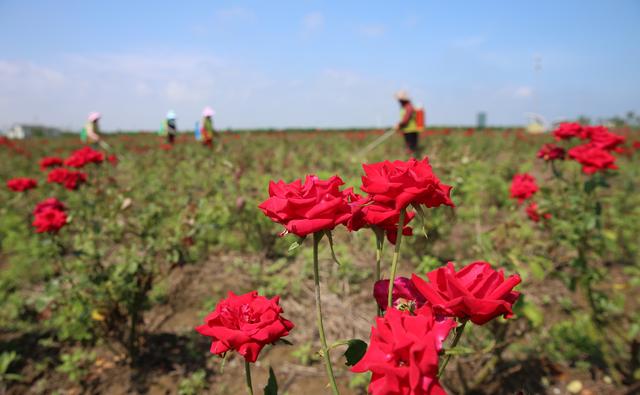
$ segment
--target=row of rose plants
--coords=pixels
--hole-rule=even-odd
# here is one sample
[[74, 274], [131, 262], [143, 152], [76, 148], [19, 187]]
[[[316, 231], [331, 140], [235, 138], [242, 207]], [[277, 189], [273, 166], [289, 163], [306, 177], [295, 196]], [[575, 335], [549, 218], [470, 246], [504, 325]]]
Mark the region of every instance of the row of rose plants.
[[[412, 235], [411, 221], [418, 216], [424, 222], [429, 209], [444, 205], [453, 207], [451, 187], [439, 181], [426, 159], [365, 164], [361, 190], [367, 195], [359, 195], [352, 188], [340, 189], [344, 183], [338, 175], [325, 180], [309, 174], [305, 180], [270, 182], [268, 199], [259, 206], [265, 215], [285, 228], [280, 235], [294, 234], [298, 239], [291, 248], [299, 247], [308, 236], [312, 239], [316, 323], [327, 377], [332, 393], [339, 394], [330, 353], [336, 345], [347, 345], [346, 357], [353, 373], [372, 372], [368, 392], [376, 394], [445, 394], [444, 388], [439, 381], [468, 323], [483, 325], [500, 316], [508, 318], [513, 315], [512, 308], [520, 293], [512, 289], [521, 282], [519, 275], [505, 276], [502, 269], [495, 270], [488, 262], [478, 261], [457, 269], [452, 262], [427, 274], [425, 279], [414, 273], [410, 278], [396, 277], [403, 237]], [[376, 242], [375, 283], [371, 293], [379, 311], [368, 343], [355, 339], [330, 344], [324, 330], [318, 254], [318, 247], [323, 239], [327, 239], [335, 263], [340, 264], [334, 252], [333, 232], [340, 225], [353, 232], [368, 228], [374, 233]], [[230, 292], [227, 299], [221, 301], [196, 330], [212, 339], [210, 352], [224, 356], [231, 351], [237, 351], [245, 360], [245, 374], [248, 393], [253, 394], [250, 364], [256, 361], [264, 345], [275, 343], [294, 329], [294, 324], [283, 317], [278, 297], [269, 299], [254, 292], [238, 296]], [[386, 238], [395, 247], [387, 279], [381, 279], [381, 258]], [[277, 386], [272, 371], [265, 393], [272, 393]], [[452, 337], [449, 347], [444, 347], [448, 337]]]
[[528, 200], [525, 212], [533, 222], [543, 222], [543, 229], [555, 243], [557, 250], [567, 248], [572, 252], [570, 260], [555, 263], [555, 275], [560, 278], [571, 292], [581, 291], [587, 306], [594, 331], [599, 334], [598, 338], [605, 369], [618, 384], [629, 384], [637, 379], [639, 372], [640, 354], [637, 337], [640, 333], [632, 315], [625, 313], [625, 301], [615, 304], [620, 297], [607, 292], [603, 282], [610, 282], [610, 275], [599, 263], [605, 258], [603, 214], [607, 209], [602, 202], [618, 168], [616, 155], [626, 154], [625, 138], [610, 131], [605, 126], [593, 126], [574, 123], [563, 123], [552, 132], [555, 142], [543, 144], [536, 156], [545, 162], [551, 177], [542, 188], [535, 177], [528, 173], [516, 174], [513, 178], [509, 195], [520, 204]]

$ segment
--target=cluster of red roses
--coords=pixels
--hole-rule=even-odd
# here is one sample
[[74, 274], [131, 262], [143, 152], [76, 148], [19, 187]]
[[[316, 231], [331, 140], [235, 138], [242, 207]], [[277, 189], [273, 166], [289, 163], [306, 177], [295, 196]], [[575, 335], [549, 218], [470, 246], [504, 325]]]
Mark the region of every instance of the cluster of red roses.
[[611, 154], [611, 152], [622, 152], [622, 145], [625, 141], [625, 138], [611, 132], [604, 126], [584, 126], [577, 123], [563, 123], [552, 133], [557, 141], [567, 141], [576, 138], [587, 142], [574, 146], [567, 150], [565, 148], [552, 144], [545, 144], [536, 155], [546, 161], [564, 160], [566, 156], [582, 165], [582, 171], [586, 174], [591, 174], [609, 169], [617, 169], [616, 163], [616, 157]]
[[[396, 245], [390, 280], [380, 280], [375, 283], [373, 295], [384, 315], [377, 318], [366, 353], [352, 368], [353, 372], [372, 372], [369, 392], [373, 394], [444, 394], [438, 379], [443, 343], [453, 328], [458, 328], [455, 343], [468, 321], [481, 325], [499, 316], [512, 317], [512, 306], [520, 294], [512, 289], [521, 281], [517, 274], [505, 279], [502, 270], [495, 271], [488, 262], [475, 262], [456, 272], [453, 263], [427, 274], [427, 281], [414, 274], [411, 279], [401, 277], [394, 279], [401, 238], [398, 229], [406, 236], [412, 233], [407, 224], [416, 214], [406, 210], [411, 206], [422, 216], [424, 207], [454, 206], [450, 196], [451, 187], [441, 183], [432, 170], [427, 157], [421, 160], [386, 162], [365, 165], [361, 188], [368, 196], [360, 196], [351, 188], [339, 190], [344, 183], [337, 175], [324, 181], [313, 175], [307, 176], [304, 183], [299, 179], [291, 183], [270, 181], [268, 199], [258, 206], [266, 216], [285, 227], [283, 234], [292, 233], [300, 237], [314, 234], [314, 272], [318, 326], [327, 370], [334, 394], [339, 393], [334, 380], [322, 323], [317, 264], [317, 243], [326, 233], [331, 243], [331, 232], [337, 225], [345, 225], [350, 232], [367, 227], [386, 234], [388, 239]], [[196, 328], [198, 332], [212, 338], [211, 353], [220, 354], [232, 350], [238, 351], [248, 363], [255, 361], [261, 348], [288, 334], [294, 325], [282, 317], [277, 297], [271, 301], [252, 292], [241, 297], [230, 293], [205, 320], [205, 324]], [[392, 295], [390, 309], [388, 301], [390, 291]]]
[[[611, 152], [623, 153], [622, 145], [625, 141], [624, 137], [613, 133], [603, 126], [584, 126], [577, 123], [562, 123], [553, 132], [556, 141], [569, 141], [576, 138], [586, 142], [566, 149], [553, 143], [544, 144], [538, 152], [537, 157], [552, 164], [554, 172], [558, 172], [553, 162], [560, 160], [570, 159], [579, 163], [582, 167], [582, 172], [589, 175], [604, 171], [617, 169], [615, 156]], [[519, 204], [533, 196], [539, 189], [533, 176], [528, 173], [516, 174], [513, 178], [511, 186], [511, 198], [517, 199]], [[526, 208], [526, 213], [532, 221], [539, 222], [541, 218], [548, 219], [552, 217], [550, 213], [540, 213], [536, 202], [531, 201]]]
[[[518, 204], [522, 204], [526, 200], [530, 199], [539, 189], [535, 177], [527, 173], [523, 173], [521, 174], [515, 174], [512, 180], [510, 191], [510, 197], [518, 200]], [[525, 210], [530, 219], [535, 222], [539, 222], [541, 218], [547, 219], [551, 218], [551, 213], [545, 213], [541, 214], [540, 215], [537, 202], [531, 201], [528, 205]]]
[[[332, 230], [339, 225], [346, 225], [349, 231], [356, 231], [364, 227], [376, 227], [385, 231], [389, 240], [394, 244], [400, 215], [410, 204], [431, 207], [443, 205], [453, 206], [450, 196], [451, 187], [441, 183], [434, 174], [427, 158], [421, 160], [412, 159], [408, 161], [382, 162], [363, 166], [365, 174], [362, 178], [362, 190], [369, 194], [364, 197], [354, 192], [353, 188], [339, 189], [345, 183], [338, 175], [321, 181], [316, 175], [308, 175], [303, 184], [300, 179], [290, 183], [271, 181], [269, 187], [269, 198], [259, 206], [265, 215], [284, 226], [286, 233], [292, 233], [301, 237], [323, 230]], [[414, 217], [415, 213], [406, 213], [404, 220], [404, 226]], [[411, 235], [411, 228], [405, 226], [402, 234]]]
[[[106, 159], [104, 154], [87, 146], [75, 151], [66, 159], [55, 157], [45, 157], [40, 160], [39, 164], [41, 171], [49, 171], [47, 175], [47, 182], [63, 185], [67, 190], [75, 190], [88, 179], [87, 174], [81, 171], [71, 170], [62, 166], [81, 168], [91, 163], [100, 164]], [[67, 220], [65, 205], [54, 198], [48, 198], [37, 205], [33, 212], [34, 218], [33, 225], [38, 233], [48, 232], [55, 233], [65, 225]], [[30, 178], [15, 178], [7, 181], [7, 187], [16, 192], [23, 192], [37, 187], [37, 180]], [[117, 158], [114, 154], [107, 158], [113, 165], [117, 164]]]
[[[351, 370], [355, 372], [372, 371], [372, 376], [368, 391], [372, 394], [446, 394], [438, 381], [439, 359], [443, 343], [451, 331], [461, 323], [457, 330], [460, 334], [468, 320], [480, 326], [501, 315], [509, 319], [513, 314], [512, 308], [520, 293], [512, 290], [521, 280], [517, 274], [505, 279], [503, 270], [495, 271], [488, 262], [479, 261], [471, 263], [457, 272], [452, 262], [427, 274], [427, 281], [413, 273], [412, 278], [397, 277], [393, 291], [393, 307], [376, 321], [377, 328], [372, 328], [370, 343], [365, 355]], [[374, 295], [381, 309], [387, 310], [388, 280], [380, 280], [375, 284]]]

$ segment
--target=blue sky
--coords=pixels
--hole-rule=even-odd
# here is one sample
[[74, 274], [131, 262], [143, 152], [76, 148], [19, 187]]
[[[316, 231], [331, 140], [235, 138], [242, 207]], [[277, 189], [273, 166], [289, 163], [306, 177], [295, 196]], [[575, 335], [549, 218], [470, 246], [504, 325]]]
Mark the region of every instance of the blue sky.
[[[44, 1], [0, 0], [0, 129], [16, 122], [38, 122], [79, 129], [89, 111], [102, 111], [105, 129], [156, 128], [169, 108], [177, 111], [179, 126], [191, 127], [206, 104], [216, 109], [216, 125], [223, 127], [300, 127], [387, 126], [396, 120], [398, 109], [391, 95], [398, 89], [407, 89], [416, 102], [425, 104], [429, 124], [473, 124], [478, 111], [486, 111], [491, 124], [524, 124], [526, 112], [541, 113], [548, 121], [585, 114], [598, 118], [640, 110], [640, 1], [537, 1], [533, 2], [355, 1], [348, 2], [296, 1], [185, 1], [180, 5], [166, 1]], [[539, 57], [542, 69], [536, 74], [533, 63]]]

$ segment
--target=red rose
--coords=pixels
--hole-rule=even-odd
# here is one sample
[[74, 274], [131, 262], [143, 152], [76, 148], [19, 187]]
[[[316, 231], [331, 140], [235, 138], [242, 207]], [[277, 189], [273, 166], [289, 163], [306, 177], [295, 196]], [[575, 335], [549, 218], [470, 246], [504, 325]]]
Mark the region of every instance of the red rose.
[[104, 161], [104, 154], [91, 148], [91, 147], [86, 146], [82, 148], [73, 152], [71, 156], [66, 159], [64, 163], [65, 165], [70, 167], [81, 168], [90, 163], [94, 163], [99, 164]]
[[287, 336], [294, 326], [291, 322], [280, 316], [283, 311], [279, 304], [279, 296], [269, 299], [258, 295], [256, 290], [243, 295], [236, 295], [232, 292], [228, 293], [228, 298], [219, 302], [214, 311], [207, 315], [204, 324], [195, 328], [201, 334], [212, 338], [211, 353], [220, 355], [232, 349], [238, 352], [249, 362], [255, 362], [261, 349], [266, 345], [275, 342], [282, 337]]
[[428, 304], [432, 306], [435, 314], [441, 314], [462, 319], [469, 319], [477, 325], [481, 325], [500, 315], [509, 318], [513, 315], [512, 306], [519, 296], [519, 292], [511, 290], [522, 281], [517, 274], [509, 277], [505, 280], [503, 270], [495, 271], [488, 262], [479, 261], [469, 264], [456, 273], [453, 263], [449, 262], [446, 266], [437, 269], [427, 274], [429, 283], [417, 276], [412, 274], [412, 282], [418, 290], [426, 299]]
[[536, 202], [531, 202], [526, 208], [525, 210], [529, 218], [534, 222], [539, 222], [541, 217], [545, 219], [549, 219], [553, 216], [549, 213], [545, 213], [541, 216], [539, 212], [538, 211], [538, 206]]
[[527, 173], [520, 174], [515, 174], [512, 180], [512, 183], [510, 189], [510, 198], [518, 199], [518, 203], [521, 203], [535, 194], [539, 189], [536, 183], [536, 179], [531, 175]]
[[[374, 202], [370, 197], [363, 197], [352, 192], [352, 187], [344, 191], [345, 197], [351, 209], [351, 215], [346, 225], [349, 231], [356, 231], [365, 227], [378, 227], [384, 231], [390, 243], [395, 244], [397, 237], [397, 230], [400, 213], [400, 210], [396, 210], [393, 206], [386, 205]], [[406, 225], [415, 217], [415, 213], [411, 212], [407, 212], [404, 219], [403, 235], [412, 236], [412, 228]]]
[[384, 317], [375, 318], [377, 327], [372, 327], [370, 341], [367, 351], [361, 360], [350, 370], [359, 373], [368, 371], [372, 372], [371, 380], [367, 391], [373, 395], [446, 395], [437, 378], [438, 370], [439, 354], [444, 340], [455, 325], [455, 321], [448, 319], [436, 321], [428, 308], [422, 308], [414, 315], [389, 308]]
[[454, 206], [450, 196], [450, 191], [452, 187], [441, 183], [432, 170], [427, 157], [420, 161], [413, 158], [407, 161], [387, 161], [371, 164], [362, 164], [366, 175], [362, 177], [362, 190], [368, 194], [374, 202], [393, 207], [394, 209], [399, 210], [406, 208], [409, 204], [421, 204], [430, 207], [436, 207], [442, 205]]
[[616, 134], [609, 132], [607, 128], [603, 126], [584, 126], [585, 134], [590, 140], [593, 146], [597, 147], [604, 150], [608, 151], [616, 149], [619, 146], [625, 142], [625, 138]]
[[640, 140], [639, 140], [632, 142], [632, 147], [636, 150], [640, 150]]
[[615, 164], [616, 158], [608, 152], [590, 143], [571, 148], [568, 152], [569, 157], [575, 160], [581, 164], [583, 173], [588, 174], [593, 174], [599, 171], [603, 171], [607, 169], [615, 169], [619, 168]]
[[36, 229], [36, 233], [45, 233], [43, 232], [55, 233], [59, 231], [67, 222], [67, 217], [64, 211], [49, 207], [50, 208], [45, 208], [35, 215], [34, 220], [32, 224]]
[[36, 205], [33, 212], [33, 216], [37, 215], [46, 209], [54, 209], [60, 211], [66, 211], [66, 206], [56, 198], [47, 198]]
[[37, 182], [35, 179], [27, 178], [15, 178], [7, 181], [6, 185], [10, 189], [15, 192], [23, 192], [37, 187]]
[[[412, 311], [423, 306], [426, 300], [423, 295], [419, 292], [412, 283], [411, 280], [405, 277], [396, 277], [394, 281], [393, 294], [393, 307], [398, 308], [398, 304], [406, 304], [410, 306]], [[381, 310], [384, 311], [387, 309], [388, 297], [389, 279], [377, 281], [374, 285], [374, 289], [373, 293], [376, 301]]]
[[41, 170], [45, 170], [52, 167], [58, 167], [63, 165], [65, 161], [61, 158], [57, 157], [46, 157], [41, 159], [39, 163], [40, 167]]
[[537, 157], [546, 160], [544, 161], [563, 160], [566, 154], [565, 149], [554, 144], [544, 144], [541, 148], [537, 154]]
[[344, 183], [340, 177], [334, 176], [327, 180], [320, 180], [316, 175], [307, 175], [304, 185], [300, 179], [288, 184], [280, 180], [276, 183], [271, 181], [269, 185], [269, 198], [259, 206], [263, 213], [275, 222], [282, 224], [287, 231], [302, 237], [308, 234], [324, 230], [332, 230], [335, 226], [346, 223], [351, 215], [351, 210], [343, 193], [338, 189]]
[[107, 159], [111, 164], [111, 165], [115, 166], [117, 165], [119, 160], [115, 154], [110, 154]]
[[565, 140], [570, 139], [574, 137], [584, 138], [582, 125], [575, 123], [562, 123], [552, 132], [556, 140]]
[[47, 181], [50, 183], [57, 183], [63, 185], [66, 189], [73, 190], [77, 189], [78, 185], [87, 181], [87, 175], [79, 171], [71, 171], [65, 168], [57, 168], [50, 171], [48, 175]]

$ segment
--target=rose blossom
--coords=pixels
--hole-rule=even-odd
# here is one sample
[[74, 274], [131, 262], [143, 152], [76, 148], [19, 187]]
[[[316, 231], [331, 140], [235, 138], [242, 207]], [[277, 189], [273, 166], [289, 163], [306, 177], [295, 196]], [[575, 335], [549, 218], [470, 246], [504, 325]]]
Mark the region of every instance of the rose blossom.
[[609, 169], [615, 169], [619, 168], [615, 164], [616, 158], [608, 152], [590, 143], [572, 147], [568, 152], [569, 157], [575, 160], [581, 164], [583, 173], [588, 174], [593, 174], [599, 171], [603, 171]]
[[66, 211], [66, 206], [56, 198], [51, 197], [44, 200], [37, 204], [33, 212], [33, 216], [37, 215], [46, 209], [55, 209], [59, 211]]
[[45, 170], [52, 167], [58, 167], [63, 165], [65, 161], [61, 158], [57, 157], [45, 157], [40, 160], [39, 165], [40, 165], [40, 169], [44, 171]]
[[582, 125], [575, 123], [562, 123], [552, 132], [556, 140], [565, 140], [570, 139], [574, 137], [584, 138]]
[[566, 154], [565, 149], [554, 144], [544, 144], [538, 152], [537, 157], [546, 160], [544, 161], [563, 160]]
[[525, 210], [529, 218], [534, 222], [539, 222], [541, 218], [541, 217], [545, 219], [549, 219], [553, 216], [549, 213], [545, 213], [541, 215], [540, 214], [538, 210], [538, 206], [536, 202], [531, 202], [526, 208]]
[[67, 217], [64, 211], [59, 210], [54, 208], [49, 207], [44, 209], [34, 216], [34, 220], [32, 224], [36, 229], [36, 233], [45, 233], [43, 232], [55, 233], [59, 231], [67, 222]]
[[91, 148], [91, 147], [86, 146], [82, 148], [73, 152], [71, 156], [66, 159], [64, 163], [65, 165], [70, 167], [81, 168], [90, 163], [94, 163], [99, 164], [104, 161], [104, 154]]
[[87, 181], [87, 176], [85, 173], [78, 171], [71, 171], [65, 168], [57, 168], [50, 171], [48, 175], [47, 181], [50, 183], [57, 183], [63, 185], [66, 189], [73, 190], [77, 189], [78, 185]]
[[[351, 215], [346, 224], [349, 231], [356, 231], [365, 227], [376, 227], [384, 231], [390, 243], [396, 244], [398, 223], [400, 215], [400, 210], [397, 210], [392, 206], [374, 202], [370, 197], [363, 197], [353, 192], [351, 187], [343, 192], [348, 203], [351, 209]], [[412, 236], [412, 228], [406, 225], [416, 216], [414, 212], [407, 212], [404, 219], [403, 235]]]
[[522, 203], [524, 200], [528, 199], [532, 196], [538, 191], [538, 187], [536, 183], [536, 179], [531, 175], [527, 173], [520, 174], [515, 174], [512, 180], [512, 183], [510, 189], [510, 198], [518, 199], [518, 203]]
[[15, 192], [23, 192], [37, 187], [37, 182], [35, 179], [27, 178], [15, 178], [7, 181], [6, 185], [10, 189]]
[[517, 274], [509, 277], [505, 280], [503, 270], [495, 271], [488, 262], [478, 261], [468, 265], [456, 272], [452, 262], [427, 274], [428, 282], [417, 276], [412, 274], [412, 282], [419, 292], [426, 298], [427, 302], [433, 309], [435, 314], [441, 314], [462, 319], [469, 319], [477, 325], [481, 325], [500, 315], [509, 318], [513, 315], [512, 306], [519, 297], [519, 292], [511, 290], [522, 281]]
[[456, 323], [451, 319], [435, 320], [430, 309], [425, 307], [417, 311], [417, 315], [399, 311], [393, 308], [388, 310], [384, 316], [376, 318], [376, 327], [372, 327], [370, 341], [367, 351], [361, 360], [350, 370], [359, 373], [368, 371], [372, 372], [371, 380], [367, 391], [373, 395], [395, 394], [400, 395], [446, 395], [437, 378], [438, 371], [439, 353], [442, 349], [442, 343]]
[[362, 164], [365, 174], [362, 178], [362, 190], [368, 194], [374, 202], [390, 206], [397, 210], [405, 209], [409, 204], [424, 205], [431, 207], [436, 207], [442, 205], [454, 206], [450, 196], [451, 187], [440, 182], [433, 172], [427, 157], [420, 161], [413, 158], [406, 161], [387, 161], [371, 164]]
[[[417, 290], [409, 278], [403, 277], [398, 277], [394, 279], [393, 296], [393, 307], [398, 308], [398, 304], [407, 304], [410, 310], [412, 311], [423, 306], [426, 300], [422, 294]], [[387, 310], [388, 299], [389, 279], [379, 280], [375, 283], [373, 292], [375, 300], [382, 311]]]
[[261, 349], [266, 345], [275, 342], [282, 337], [287, 336], [294, 325], [280, 315], [283, 311], [279, 304], [279, 295], [271, 299], [258, 295], [256, 290], [243, 295], [236, 295], [230, 291], [227, 298], [219, 302], [214, 311], [206, 316], [204, 324], [196, 327], [196, 331], [203, 335], [211, 337], [212, 341], [210, 351], [214, 354], [223, 354], [230, 350], [235, 350], [249, 362], [255, 362]]
[[307, 175], [304, 185], [300, 179], [289, 184], [281, 180], [276, 183], [271, 181], [269, 185], [269, 198], [258, 206], [272, 221], [282, 224], [287, 231], [302, 237], [308, 234], [324, 230], [331, 230], [337, 225], [346, 223], [351, 215], [351, 210], [343, 193], [338, 188], [345, 183], [336, 175], [324, 181], [314, 175]]
[[610, 151], [615, 149], [619, 146], [625, 142], [625, 138], [616, 134], [610, 132], [606, 127], [602, 126], [584, 126], [585, 134], [589, 139], [592, 145], [606, 151]]

